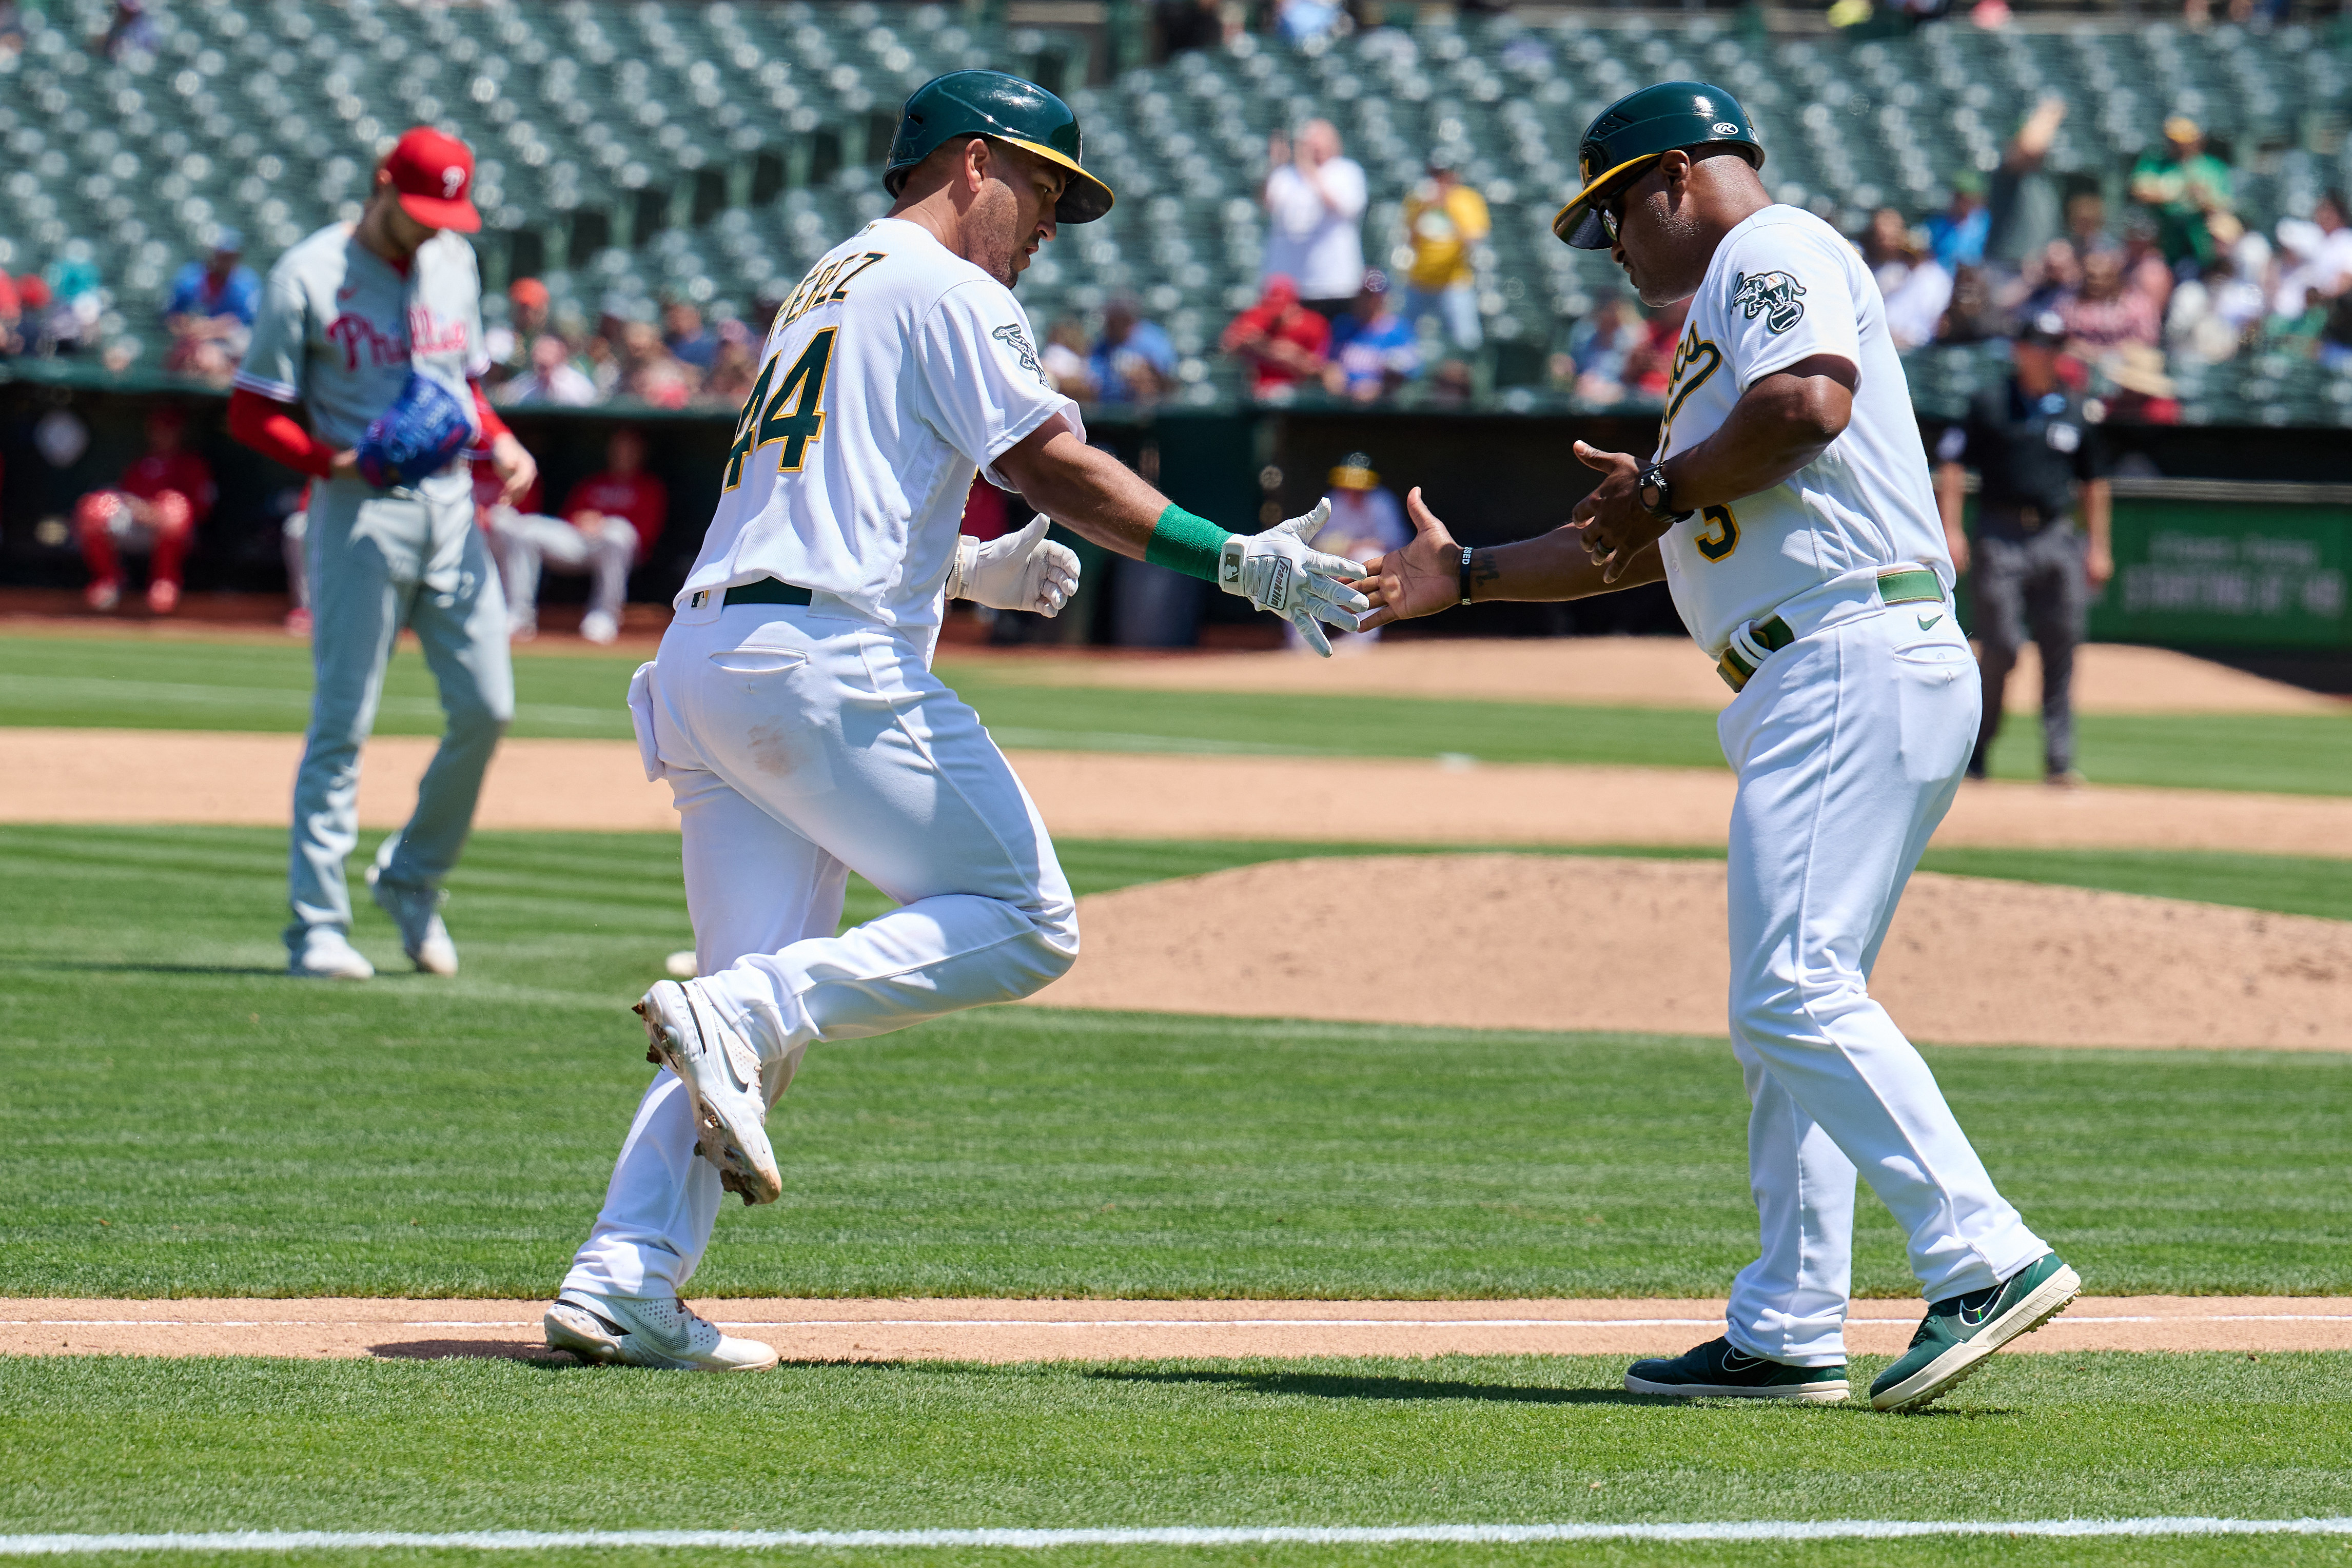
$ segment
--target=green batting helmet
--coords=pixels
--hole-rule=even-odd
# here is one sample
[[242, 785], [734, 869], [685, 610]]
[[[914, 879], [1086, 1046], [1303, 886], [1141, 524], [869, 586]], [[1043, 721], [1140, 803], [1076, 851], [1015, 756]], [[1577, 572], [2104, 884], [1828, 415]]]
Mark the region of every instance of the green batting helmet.
[[1059, 224], [1083, 224], [1103, 216], [1114, 204], [1113, 192], [1081, 165], [1081, 132], [1076, 117], [1062, 100], [1033, 83], [1005, 73], [976, 69], [944, 74], [920, 86], [907, 100], [889, 153], [883, 181], [886, 192], [896, 198], [911, 171], [935, 150], [952, 140], [980, 135], [1008, 142], [1065, 168], [1070, 175], [1054, 213]]
[[1735, 143], [1751, 166], [1761, 169], [1765, 154], [1746, 112], [1730, 92], [1705, 82], [1674, 81], [1644, 88], [1612, 103], [1588, 126], [1579, 144], [1580, 191], [1557, 214], [1552, 226], [1555, 236], [1571, 247], [1587, 249], [1609, 249], [1612, 244], [1600, 219], [1595, 197], [1630, 171], [1667, 152], [1713, 143]]

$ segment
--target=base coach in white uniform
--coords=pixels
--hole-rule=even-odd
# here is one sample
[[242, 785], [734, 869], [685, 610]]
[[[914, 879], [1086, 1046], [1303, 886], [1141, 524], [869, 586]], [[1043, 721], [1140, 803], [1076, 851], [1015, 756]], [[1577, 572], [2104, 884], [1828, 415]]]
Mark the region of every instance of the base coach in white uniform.
[[1970, 652], [1950, 614], [1951, 573], [1916, 423], [1877, 292], [1853, 247], [1812, 215], [1771, 202], [1757, 174], [1764, 154], [1740, 106], [1719, 88], [1679, 81], [1633, 93], [1595, 120], [1580, 147], [1585, 187], [1554, 222], [1558, 237], [1579, 248], [1610, 248], [1646, 305], [1690, 300], [1654, 461], [1576, 446], [1603, 479], [1566, 527], [1519, 544], [1465, 552], [1412, 493], [1416, 540], [1379, 564], [1369, 626], [1477, 599], [1560, 600], [1665, 579], [1685, 621], [1738, 692], [1717, 728], [1738, 784], [1729, 837], [1730, 1032], [1751, 1101], [1749, 1152], [1762, 1253], [1734, 1282], [1725, 1337], [1673, 1360], [1636, 1363], [1626, 1386], [1649, 1394], [1843, 1400], [1853, 1209], [1857, 1172], [1897, 1216], [1929, 1310], [1908, 1352], [1872, 1384], [1879, 1409], [1915, 1409], [1948, 1391], [1988, 1354], [2060, 1311], [2081, 1284], [1996, 1189], [1923, 1060], [1866, 986], [1903, 887], [1955, 795], [1978, 730], [1979, 689]]
[[[1100, 217], [1113, 194], [1082, 168], [1078, 123], [1059, 99], [1013, 77], [970, 70], [928, 82], [908, 100], [883, 183], [896, 206], [820, 259], [777, 312], [721, 478], [721, 498], [656, 660], [639, 670], [629, 695], [646, 769], [674, 790], [700, 979], [659, 983], [640, 1005], [659, 1071], [629, 1127], [604, 1207], [544, 1321], [550, 1344], [595, 1360], [725, 1371], [774, 1365], [769, 1347], [724, 1336], [677, 1300], [709, 1241], [723, 1189], [761, 1203], [790, 1194], [763, 1123], [810, 1043], [877, 1036], [964, 1007], [1025, 997], [1067, 971], [1078, 952], [1074, 901], [1036, 810], [979, 719], [929, 668], [946, 597], [1052, 616], [1076, 584], [1076, 556], [1044, 537], [1048, 517], [1113, 550], [1190, 573], [1283, 614], [1328, 652], [1318, 618], [1351, 630], [1366, 601], [1344, 583], [1363, 568], [1306, 548], [1328, 508], [1244, 539], [1183, 510], [1087, 440], [1076, 405], [1051, 389], [1012, 285], [1058, 226]], [[1044, 515], [1025, 530], [985, 545], [959, 532], [974, 470], [1021, 494]], [[854, 868], [899, 907], [836, 936], [846, 878]]]

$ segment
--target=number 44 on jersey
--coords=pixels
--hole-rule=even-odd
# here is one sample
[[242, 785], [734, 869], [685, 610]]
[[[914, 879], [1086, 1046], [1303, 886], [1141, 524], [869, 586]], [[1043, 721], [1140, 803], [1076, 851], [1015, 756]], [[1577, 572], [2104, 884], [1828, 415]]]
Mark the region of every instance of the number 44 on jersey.
[[797, 473], [803, 468], [807, 445], [820, 437], [824, 418], [821, 402], [837, 327], [819, 331], [779, 381], [777, 373], [783, 358], [781, 352], [766, 360], [742, 408], [724, 473], [723, 489], [732, 491], [741, 483], [745, 463], [768, 444], [782, 443], [777, 471], [781, 474]]

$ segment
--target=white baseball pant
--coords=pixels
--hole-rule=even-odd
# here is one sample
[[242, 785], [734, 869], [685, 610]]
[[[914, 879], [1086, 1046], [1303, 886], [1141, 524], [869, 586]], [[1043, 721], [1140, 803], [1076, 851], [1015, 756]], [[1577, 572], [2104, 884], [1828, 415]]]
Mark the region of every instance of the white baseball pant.
[[1979, 695], [1973, 658], [1946, 604], [1877, 605], [1874, 581], [1806, 597], [1830, 623], [1810, 632], [1784, 608], [1800, 639], [1768, 658], [1718, 721], [1719, 740], [1739, 780], [1729, 837], [1730, 1031], [1751, 1101], [1749, 1159], [1762, 1252], [1736, 1279], [1727, 1313], [1727, 1339], [1741, 1352], [1801, 1366], [1843, 1362], [1857, 1171], [1894, 1214], [1906, 1234], [1910, 1264], [1928, 1301], [1990, 1286], [2049, 1251], [1997, 1191], [1926, 1064], [1866, 985], [1904, 886], [1956, 793], [1977, 731]]
[[618, 622], [625, 607], [628, 574], [636, 559], [639, 537], [626, 520], [605, 517], [593, 529], [583, 529], [562, 518], [541, 514], [521, 514], [508, 507], [496, 507], [489, 513], [489, 529], [498, 552], [513, 629], [536, 629], [536, 599], [543, 568], [592, 576], [590, 613], [601, 611]]
[[[630, 697], [648, 776], [668, 778], [680, 816], [686, 888], [704, 984], [761, 1047], [771, 1100], [783, 1091], [807, 1043], [876, 1037], [961, 1009], [1027, 996], [1066, 972], [1078, 952], [1074, 900], [1035, 807], [979, 719], [928, 668], [930, 635], [883, 627], [820, 608], [742, 604], [697, 619], [674, 619], [654, 663], [642, 668]], [[689, 1102], [681, 1082], [663, 1068], [641, 1100], [595, 1224], [563, 1287], [624, 1296], [677, 1295], [695, 1270], [710, 1237], [722, 1192], [716, 1169], [697, 1156]], [[848, 870], [855, 868], [900, 906], [836, 936]]]

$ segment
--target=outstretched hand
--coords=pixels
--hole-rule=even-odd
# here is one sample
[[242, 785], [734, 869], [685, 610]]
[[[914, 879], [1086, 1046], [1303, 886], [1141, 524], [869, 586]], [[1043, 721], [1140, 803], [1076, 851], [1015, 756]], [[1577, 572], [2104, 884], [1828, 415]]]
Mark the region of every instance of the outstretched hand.
[[1369, 574], [1353, 584], [1368, 598], [1372, 607], [1360, 622], [1366, 629], [1430, 615], [1460, 602], [1461, 548], [1443, 521], [1424, 505], [1419, 486], [1408, 492], [1406, 508], [1416, 536], [1403, 547], [1390, 552], [1370, 566]]
[[1220, 553], [1217, 585], [1290, 621], [1310, 649], [1328, 658], [1332, 649], [1321, 622], [1347, 631], [1358, 630], [1368, 601], [1351, 584], [1369, 570], [1363, 563], [1310, 549], [1311, 542], [1328, 520], [1330, 508], [1327, 498], [1307, 514], [1289, 519], [1256, 535], [1233, 534], [1226, 539]]
[[1602, 564], [1602, 583], [1613, 584], [1637, 554], [1669, 531], [1674, 522], [1653, 515], [1642, 502], [1637, 483], [1643, 465], [1632, 454], [1603, 451], [1579, 439], [1573, 446], [1577, 458], [1603, 475], [1600, 484], [1575, 507], [1570, 526], [1582, 532], [1588, 551]]

